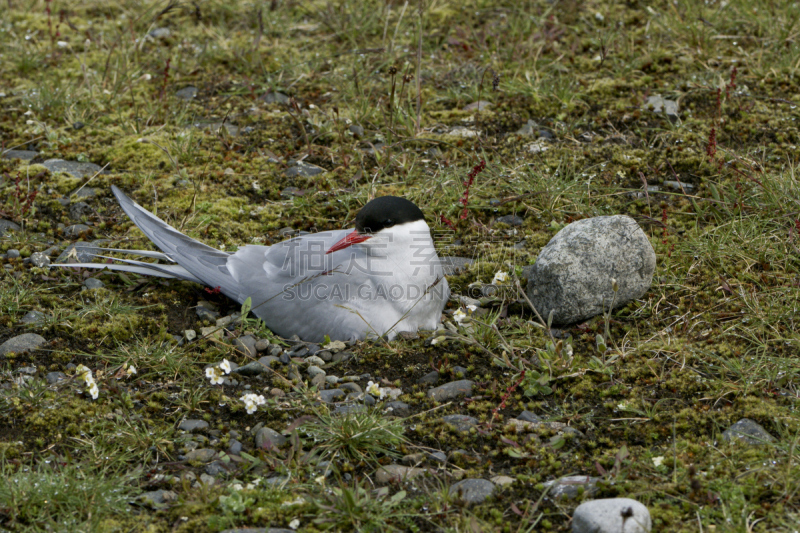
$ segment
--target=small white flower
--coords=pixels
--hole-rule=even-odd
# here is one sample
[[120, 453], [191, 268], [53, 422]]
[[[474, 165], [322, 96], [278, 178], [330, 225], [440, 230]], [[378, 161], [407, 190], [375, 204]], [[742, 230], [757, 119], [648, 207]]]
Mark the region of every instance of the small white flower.
[[259, 405], [263, 405], [267, 402], [263, 395], [258, 395], [253, 393], [249, 393], [244, 395], [240, 399], [245, 405], [248, 414], [252, 414], [257, 411]]
[[299, 527], [300, 523], [299, 519], [293, 519], [288, 525], [288, 527], [294, 530], [295, 530]]
[[226, 374], [230, 374], [231, 370], [231, 367], [229, 362], [227, 359], [223, 359], [223, 363], [220, 363], [219, 368]]
[[366, 392], [374, 396], [379, 396], [380, 394], [380, 389], [379, 384], [372, 381], [369, 381], [366, 388]]
[[81, 364], [76, 367], [76, 376], [85, 381], [87, 375], [90, 379], [91, 377], [91, 370], [87, 367]]
[[655, 467], [658, 467], [662, 465], [664, 460], [664, 458], [663, 456], [659, 456], [657, 457], [653, 457], [652, 460]]
[[223, 375], [221, 370], [217, 367], [207, 367], [205, 373], [206, 377], [210, 379], [212, 385], [217, 385], [223, 383]]
[[470, 313], [474, 313], [477, 309], [477, 306], [473, 304], [469, 304], [471, 305], [467, 305], [467, 308]]
[[443, 336], [439, 336], [431, 340], [431, 345], [435, 345], [443, 341], [446, 338]]
[[463, 321], [467, 318], [467, 314], [463, 311], [459, 309], [454, 312], [453, 317], [457, 324], [461, 325]]
[[67, 42], [63, 41], [57, 41], [57, 43], [56, 43], [59, 48], [65, 48], [69, 46]]
[[508, 275], [506, 272], [502, 271], [498, 271], [494, 276], [492, 282], [493, 285], [495, 285], [503, 283], [507, 281], [508, 279]]
[[137, 371], [134, 365], [127, 365], [126, 372], [128, 376], [136, 375], [137, 373]]
[[604, 16], [601, 13], [597, 12], [595, 13], [595, 17], [598, 21], [602, 21], [604, 20]]
[[91, 398], [95, 400], [97, 399], [99, 395], [99, 391], [98, 387], [96, 383], [92, 382], [92, 383], [88, 388], [88, 390], [89, 394], [93, 397]]
[[386, 397], [388, 389], [379, 387], [379, 384], [371, 381], [369, 381], [366, 388], [366, 392], [373, 396], [379, 398], [377, 399], [382, 399]]

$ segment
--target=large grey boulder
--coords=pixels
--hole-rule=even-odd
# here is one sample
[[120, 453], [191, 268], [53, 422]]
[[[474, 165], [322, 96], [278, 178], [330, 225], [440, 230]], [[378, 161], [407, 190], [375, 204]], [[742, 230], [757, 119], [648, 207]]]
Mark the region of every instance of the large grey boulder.
[[627, 498], [613, 498], [588, 501], [578, 506], [574, 513], [572, 521], [572, 533], [649, 533], [651, 529], [651, 519], [648, 509], [641, 503], [635, 500]]
[[[645, 233], [630, 216], [617, 215], [596, 217], [575, 222], [560, 230], [542, 250], [534, 265], [528, 271], [528, 296], [539, 313], [546, 319], [553, 309], [553, 324], [559, 325], [579, 322], [607, 311], [613, 299], [616, 308], [644, 295], [650, 287], [656, 264], [655, 252]], [[615, 299], [612, 287], [614, 279], [619, 286]]]

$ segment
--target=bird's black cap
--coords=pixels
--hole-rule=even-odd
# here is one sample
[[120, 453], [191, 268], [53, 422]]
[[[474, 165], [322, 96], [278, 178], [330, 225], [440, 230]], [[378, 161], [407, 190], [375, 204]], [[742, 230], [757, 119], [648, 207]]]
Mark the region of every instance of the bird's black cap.
[[358, 212], [355, 222], [356, 230], [362, 234], [373, 234], [379, 231], [396, 225], [425, 219], [424, 215], [420, 209], [412, 202], [403, 198], [394, 196], [384, 196], [376, 198], [369, 202]]

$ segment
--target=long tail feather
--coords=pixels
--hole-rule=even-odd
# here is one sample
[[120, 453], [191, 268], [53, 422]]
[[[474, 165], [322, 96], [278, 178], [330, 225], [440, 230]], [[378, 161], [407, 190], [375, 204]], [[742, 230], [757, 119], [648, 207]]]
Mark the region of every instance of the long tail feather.
[[233, 277], [228, 269], [227, 264], [230, 254], [217, 250], [183, 234], [134, 202], [117, 187], [112, 185], [112, 190], [124, 211], [139, 228], [168, 258], [177, 263], [193, 276], [195, 280], [213, 287], [219, 287], [223, 293], [237, 300], [240, 293], [238, 283]]

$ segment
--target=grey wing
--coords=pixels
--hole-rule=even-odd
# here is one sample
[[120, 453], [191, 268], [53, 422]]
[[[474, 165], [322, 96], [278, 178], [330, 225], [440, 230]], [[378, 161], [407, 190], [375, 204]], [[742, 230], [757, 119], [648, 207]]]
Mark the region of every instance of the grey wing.
[[363, 322], [355, 316], [336, 308], [337, 302], [328, 298], [330, 286], [337, 283], [341, 285], [348, 283], [341, 273], [352, 256], [364, 254], [356, 246], [331, 254], [325, 254], [328, 248], [353, 230], [338, 230], [299, 237], [267, 247], [246, 246], [230, 256], [228, 267], [240, 287], [239, 301], [251, 297], [253, 312], [265, 321], [272, 330], [283, 336], [297, 335], [306, 340], [321, 340], [324, 335], [346, 340], [354, 336], [350, 332], [364, 327]]
[[203, 244], [183, 234], [134, 202], [117, 187], [112, 185], [112, 190], [124, 211], [147, 237], [172, 260], [189, 272], [193, 277], [212, 287], [220, 287], [223, 293], [233, 298], [237, 298], [239, 293], [239, 285], [228, 270], [227, 263], [231, 255]]

